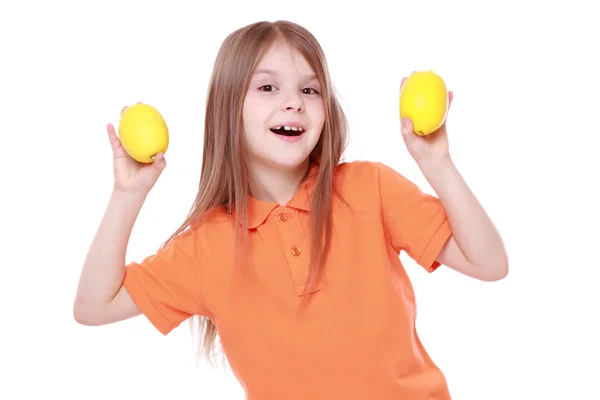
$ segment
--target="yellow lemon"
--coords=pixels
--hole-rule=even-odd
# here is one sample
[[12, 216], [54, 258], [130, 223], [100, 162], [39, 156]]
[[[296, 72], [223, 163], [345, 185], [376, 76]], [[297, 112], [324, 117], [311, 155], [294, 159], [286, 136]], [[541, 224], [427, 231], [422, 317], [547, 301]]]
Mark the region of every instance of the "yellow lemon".
[[154, 107], [143, 103], [139, 103], [126, 109], [121, 115], [119, 125], [119, 137], [122, 145], [126, 152], [134, 159], [142, 163], [152, 163], [155, 155], [160, 152], [165, 153], [168, 147], [169, 141], [169, 134], [167, 126], [162, 116]]
[[446, 119], [449, 103], [448, 93], [445, 83], [441, 77], [430, 70], [414, 72], [406, 80], [402, 87], [400, 95], [400, 115], [402, 119], [407, 117], [411, 119], [414, 127], [413, 130], [415, 134], [422, 136], [428, 135], [438, 129]]

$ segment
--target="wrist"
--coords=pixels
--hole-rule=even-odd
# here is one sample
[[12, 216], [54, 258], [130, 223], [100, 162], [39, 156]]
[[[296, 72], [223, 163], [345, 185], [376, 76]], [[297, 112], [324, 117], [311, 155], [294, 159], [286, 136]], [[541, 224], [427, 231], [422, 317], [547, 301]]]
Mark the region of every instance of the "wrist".
[[141, 206], [144, 202], [147, 196], [147, 193], [133, 192], [126, 192], [118, 189], [114, 189], [110, 197], [110, 202], [124, 207], [132, 207]]
[[426, 173], [427, 172], [432, 172], [440, 170], [446, 170], [454, 166], [453, 161], [449, 155], [441, 157], [435, 158], [426, 158], [422, 160], [417, 161], [417, 165], [418, 165], [422, 172]]
[[419, 163], [419, 167], [423, 175], [428, 182], [439, 196], [443, 196], [447, 190], [455, 184], [456, 180], [459, 176], [459, 172], [450, 157], [443, 157], [445, 158], [432, 159]]

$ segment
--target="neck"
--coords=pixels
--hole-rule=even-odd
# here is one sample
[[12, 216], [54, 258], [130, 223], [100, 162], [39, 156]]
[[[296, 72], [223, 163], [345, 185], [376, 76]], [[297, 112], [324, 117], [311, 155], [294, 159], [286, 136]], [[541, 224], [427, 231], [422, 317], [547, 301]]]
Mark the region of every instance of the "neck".
[[309, 166], [309, 161], [307, 160], [295, 169], [281, 169], [271, 168], [264, 166], [252, 166], [250, 174], [250, 183], [252, 190], [252, 197], [260, 201], [276, 203], [280, 205], [284, 205], [288, 203], [296, 193], [300, 182], [307, 173]]

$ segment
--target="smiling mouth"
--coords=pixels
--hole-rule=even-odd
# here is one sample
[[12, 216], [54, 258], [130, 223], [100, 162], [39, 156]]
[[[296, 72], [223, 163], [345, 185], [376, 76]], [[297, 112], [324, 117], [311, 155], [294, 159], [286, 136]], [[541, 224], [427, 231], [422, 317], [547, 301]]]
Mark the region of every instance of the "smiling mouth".
[[286, 136], [299, 136], [303, 133], [305, 132], [304, 129], [297, 127], [281, 126], [277, 126], [269, 129], [276, 134]]

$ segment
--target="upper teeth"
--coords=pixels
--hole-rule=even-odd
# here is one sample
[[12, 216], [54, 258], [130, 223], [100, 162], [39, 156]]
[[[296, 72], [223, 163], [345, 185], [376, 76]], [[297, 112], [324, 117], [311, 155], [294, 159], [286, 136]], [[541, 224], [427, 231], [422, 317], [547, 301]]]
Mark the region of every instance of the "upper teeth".
[[[299, 127], [289, 126], [284, 126], [282, 127], [286, 130], [290, 130], [302, 132], [304, 131], [303, 129]], [[282, 128], [281, 126], [277, 126], [273, 128], [273, 129], [277, 130]]]

